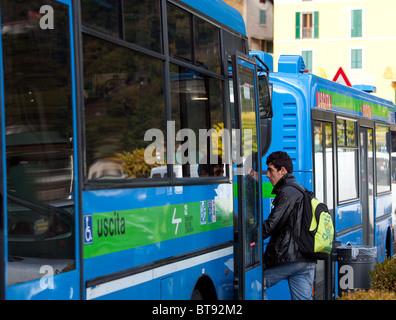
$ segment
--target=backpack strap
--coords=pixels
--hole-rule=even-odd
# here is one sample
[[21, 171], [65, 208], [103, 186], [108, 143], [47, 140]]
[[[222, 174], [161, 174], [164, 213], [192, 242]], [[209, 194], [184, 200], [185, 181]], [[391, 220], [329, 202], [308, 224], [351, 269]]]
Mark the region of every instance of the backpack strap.
[[[291, 186], [298, 190], [302, 193], [303, 197], [301, 201], [303, 202], [303, 207], [305, 204], [305, 200], [306, 192], [310, 192], [307, 189], [300, 184], [296, 182], [291, 182], [286, 186]], [[296, 241], [299, 248], [303, 247], [300, 237], [295, 233], [294, 229], [289, 226], [291, 225], [288, 225], [287, 228], [295, 241]]]
[[300, 184], [296, 182], [291, 182], [287, 184], [287, 186], [291, 186], [297, 189], [304, 194], [306, 194], [304, 193], [308, 190]]

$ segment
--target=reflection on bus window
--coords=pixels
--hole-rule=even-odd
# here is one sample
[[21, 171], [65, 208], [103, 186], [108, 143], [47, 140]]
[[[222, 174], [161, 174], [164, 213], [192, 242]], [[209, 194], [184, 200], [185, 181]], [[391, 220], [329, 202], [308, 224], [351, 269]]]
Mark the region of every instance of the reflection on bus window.
[[183, 60], [191, 62], [192, 60], [191, 35], [190, 31], [191, 29], [191, 23], [190, 14], [175, 7], [171, 5], [167, 5], [167, 10], [168, 28], [169, 54], [174, 57]]
[[343, 201], [357, 198], [359, 195], [359, 185], [358, 180], [359, 176], [358, 167], [358, 159], [357, 136], [356, 122], [349, 120], [341, 119], [337, 119], [337, 131], [338, 161], [341, 165], [338, 166], [338, 176], [339, 186], [338, 191], [339, 201]]
[[160, 159], [152, 165], [145, 162], [144, 155], [145, 149], [152, 141], [144, 141], [144, 135], [147, 130], [155, 128], [165, 133], [165, 120], [163, 85], [163, 65], [162, 61], [107, 42], [84, 35], [84, 79], [85, 111], [86, 159], [86, 164], [88, 179], [104, 179], [149, 178], [152, 168], [161, 164], [166, 164], [164, 159]]
[[391, 185], [390, 162], [389, 133], [389, 128], [382, 126], [376, 126], [376, 161], [377, 183], [377, 193], [388, 191], [390, 191]]
[[219, 28], [197, 17], [194, 17], [194, 26], [195, 38], [194, 38], [196, 49], [196, 63], [197, 65], [206, 67], [210, 70], [217, 73], [221, 73], [220, 64], [220, 49]]
[[202, 19], [168, 4], [167, 9], [168, 29], [169, 53], [172, 57], [189, 62], [195, 65], [219, 74], [221, 73], [220, 62], [220, 32], [219, 28]]
[[8, 285], [12, 285], [41, 278], [43, 275], [41, 268], [45, 265], [51, 267], [53, 274], [57, 274], [75, 269], [74, 254], [74, 211], [72, 203], [62, 209], [29, 200], [14, 194], [10, 193], [8, 197]]
[[[172, 119], [175, 124], [175, 132], [177, 133], [184, 129], [191, 134], [191, 140], [185, 137], [184, 141], [176, 141], [175, 152], [175, 164], [182, 164], [182, 177], [192, 177], [203, 176], [196, 171], [200, 168], [196, 164], [207, 164], [214, 165], [222, 163], [222, 139], [220, 135], [224, 128], [223, 119], [222, 85], [221, 81], [182, 67], [170, 64], [171, 78], [171, 97]], [[189, 148], [183, 149], [185, 144], [189, 144]], [[205, 135], [201, 135], [204, 131]], [[195, 147], [192, 147], [194, 142]]]
[[51, 267], [55, 273], [65, 272], [75, 268], [74, 262], [75, 236], [73, 192], [73, 143], [71, 91], [71, 75], [69, 24], [69, 14], [68, 7], [58, 2], [48, 1], [56, 13], [54, 29], [50, 31], [41, 29], [39, 25], [41, 16], [37, 11], [43, 5], [43, 1], [29, 0], [20, 0], [16, 10], [15, 1], [1, 0], [1, 24], [3, 48], [4, 80], [4, 94], [6, 145], [7, 183], [8, 193], [7, 202], [8, 286], [41, 278], [40, 268], [44, 265]]
[[100, 32], [138, 45], [145, 48], [158, 52], [162, 52], [160, 9], [160, 0], [133, 0], [123, 1], [121, 6], [121, 1], [115, 0], [98, 1], [96, 0], [81, 0], [82, 20], [84, 25]]

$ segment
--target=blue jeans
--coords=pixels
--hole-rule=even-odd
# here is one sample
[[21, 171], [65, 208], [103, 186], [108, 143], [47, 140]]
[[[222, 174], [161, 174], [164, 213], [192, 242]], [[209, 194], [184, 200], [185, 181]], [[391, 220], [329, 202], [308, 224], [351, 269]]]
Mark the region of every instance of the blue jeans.
[[267, 300], [267, 296], [265, 290], [273, 286], [282, 280], [287, 279], [288, 281], [292, 300], [312, 300], [312, 288], [314, 281], [315, 271], [316, 267], [316, 263], [312, 262], [292, 262], [288, 263], [264, 270], [264, 300]]

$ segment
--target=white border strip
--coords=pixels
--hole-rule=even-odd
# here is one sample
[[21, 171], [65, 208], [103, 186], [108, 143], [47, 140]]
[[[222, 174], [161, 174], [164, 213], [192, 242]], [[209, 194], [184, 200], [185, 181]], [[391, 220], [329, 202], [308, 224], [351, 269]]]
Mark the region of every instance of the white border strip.
[[141, 284], [173, 273], [197, 266], [201, 264], [233, 254], [233, 246], [231, 246], [226, 248], [222, 249], [198, 256], [173, 263], [136, 274], [111, 281], [91, 287], [86, 289], [86, 298], [89, 300], [96, 298]]

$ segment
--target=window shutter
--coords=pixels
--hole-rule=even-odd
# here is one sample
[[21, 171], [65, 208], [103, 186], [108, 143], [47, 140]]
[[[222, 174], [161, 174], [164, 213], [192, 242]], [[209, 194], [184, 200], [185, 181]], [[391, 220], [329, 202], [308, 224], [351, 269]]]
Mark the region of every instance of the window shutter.
[[295, 19], [295, 37], [296, 39], [300, 39], [301, 33], [301, 21], [300, 23], [301, 18], [301, 14], [300, 12], [296, 12]]
[[354, 69], [362, 69], [362, 49], [352, 49], [351, 52], [351, 68]]
[[266, 11], [264, 10], [260, 10], [260, 25], [266, 25]]
[[352, 18], [351, 25], [351, 37], [362, 37], [362, 10], [352, 10], [351, 13], [351, 20]]
[[319, 13], [320, 12], [316, 11], [314, 13], [314, 38], [317, 39], [319, 38]]

